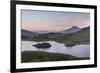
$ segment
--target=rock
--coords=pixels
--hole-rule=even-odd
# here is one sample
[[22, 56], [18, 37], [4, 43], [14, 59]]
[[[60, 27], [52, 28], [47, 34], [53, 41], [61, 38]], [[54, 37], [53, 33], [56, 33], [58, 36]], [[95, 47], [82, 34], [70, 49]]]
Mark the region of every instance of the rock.
[[77, 44], [65, 44], [66, 47], [72, 47], [76, 45]]
[[39, 44], [31, 45], [37, 48], [46, 49], [51, 47], [52, 46], [48, 43], [37, 43]]

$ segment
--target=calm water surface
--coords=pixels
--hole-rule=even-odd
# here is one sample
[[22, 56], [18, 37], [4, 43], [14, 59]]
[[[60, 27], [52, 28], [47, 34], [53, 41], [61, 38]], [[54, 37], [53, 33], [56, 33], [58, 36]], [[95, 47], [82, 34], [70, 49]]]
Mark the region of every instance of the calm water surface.
[[64, 44], [55, 42], [56, 41], [47, 41], [47, 43], [49, 43], [53, 46], [47, 49], [39, 49], [31, 45], [33, 45], [41, 42], [26, 41], [22, 41], [22, 51], [42, 51], [55, 53], [59, 53], [72, 55], [78, 57], [90, 57], [90, 45], [88, 44], [83, 44], [70, 47], [66, 47]]

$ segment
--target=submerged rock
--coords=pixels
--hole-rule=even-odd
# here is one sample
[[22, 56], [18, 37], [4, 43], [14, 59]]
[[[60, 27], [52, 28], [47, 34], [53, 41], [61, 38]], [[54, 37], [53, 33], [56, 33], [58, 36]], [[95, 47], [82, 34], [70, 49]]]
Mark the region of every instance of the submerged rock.
[[50, 48], [52, 46], [48, 43], [37, 43], [39, 44], [31, 45], [37, 48], [44, 48], [42, 49]]

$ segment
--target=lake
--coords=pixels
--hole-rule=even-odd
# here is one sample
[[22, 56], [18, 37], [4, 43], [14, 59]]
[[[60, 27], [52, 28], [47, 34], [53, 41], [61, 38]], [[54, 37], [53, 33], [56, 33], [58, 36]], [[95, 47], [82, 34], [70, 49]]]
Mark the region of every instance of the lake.
[[22, 47], [21, 51], [42, 51], [47, 52], [58, 53], [67, 54], [68, 56], [68, 54], [73, 56], [80, 57], [90, 57], [90, 45], [88, 44], [83, 44], [77, 45], [70, 47], [66, 47], [64, 44], [55, 42], [56, 41], [46, 41], [46, 43], [50, 43], [52, 46], [50, 48], [46, 49], [39, 49], [31, 45], [34, 45], [39, 43], [41, 42], [29, 41], [22, 41]]

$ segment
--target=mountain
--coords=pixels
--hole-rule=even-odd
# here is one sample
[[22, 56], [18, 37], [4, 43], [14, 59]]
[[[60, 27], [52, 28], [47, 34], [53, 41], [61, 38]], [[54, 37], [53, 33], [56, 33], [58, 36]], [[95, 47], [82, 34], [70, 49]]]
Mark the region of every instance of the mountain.
[[66, 34], [74, 33], [80, 30], [81, 29], [75, 26], [72, 27], [72, 28], [65, 30], [64, 30], [60, 32], [47, 32], [49, 31], [45, 32], [47, 31], [43, 32], [45, 31], [41, 32], [43, 31], [39, 32], [34, 32], [22, 29], [21, 32], [22, 32], [22, 36], [25, 37], [31, 37], [29, 38], [36, 36], [44, 36], [52, 38], [54, 38], [65, 35]]
[[27, 30], [21, 29], [21, 35], [26, 37], [30, 37], [30, 38], [34, 36], [39, 35], [37, 33], [33, 32]]
[[73, 33], [74, 33], [80, 30], [80, 28], [76, 26], [74, 26], [66, 30], [60, 31], [63, 33], [68, 33], [66, 34]]
[[58, 42], [63, 43], [66, 45], [70, 45], [79, 44], [86, 43], [90, 41], [90, 27], [81, 28], [81, 29], [75, 26], [67, 30], [65, 30], [62, 32], [53, 32], [43, 33], [33, 32], [25, 30], [22, 29], [22, 39], [25, 40], [40, 41], [54, 41]]
[[74, 44], [78, 44], [87, 43], [90, 41], [90, 27], [87, 27], [83, 28], [76, 32], [75, 33], [67, 34], [61, 37], [56, 38], [57, 43], [58, 42], [61, 42], [65, 44], [72, 44], [70, 45]]
[[[42, 38], [44, 37], [44, 38], [49, 38], [50, 39], [50, 38], [57, 38], [57, 37], [61, 37], [65, 35], [68, 35], [68, 34], [74, 33], [80, 30], [80, 28], [78, 28], [77, 26], [73, 26], [72, 28], [58, 32], [41, 32], [41, 33], [39, 33], [40, 35], [36, 36], [39, 37], [39, 38], [42, 37]], [[38, 32], [37, 33], [38, 33]]]

